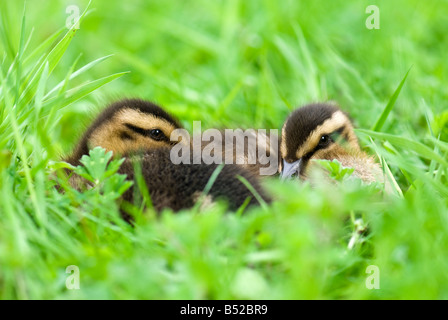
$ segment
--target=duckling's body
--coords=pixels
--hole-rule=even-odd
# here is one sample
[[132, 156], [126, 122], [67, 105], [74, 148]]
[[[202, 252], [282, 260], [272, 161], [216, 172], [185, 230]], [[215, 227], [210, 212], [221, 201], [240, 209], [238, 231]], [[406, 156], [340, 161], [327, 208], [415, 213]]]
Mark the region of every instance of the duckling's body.
[[[175, 211], [190, 208], [197, 202], [218, 165], [208, 165], [202, 162], [198, 164], [174, 164], [171, 160], [170, 155], [171, 147], [177, 143], [170, 140], [170, 136], [173, 131], [181, 127], [178, 121], [158, 106], [149, 102], [134, 99], [120, 101], [111, 105], [102, 112], [88, 129], [73, 153], [66, 161], [74, 165], [79, 165], [81, 156], [88, 154], [89, 150], [98, 146], [113, 152], [115, 156], [124, 156], [125, 160], [118, 171], [127, 175], [127, 179], [133, 181], [135, 177], [134, 165], [141, 165], [141, 172], [149, 191], [154, 208], [159, 212], [164, 208], [169, 208]], [[223, 199], [229, 202], [229, 209], [234, 210], [241, 206], [247, 198], [251, 198], [248, 204], [256, 204], [255, 197], [243, 183], [238, 179], [239, 175], [249, 182], [265, 201], [269, 202], [269, 198], [263, 190], [256, 177], [249, 171], [236, 165], [224, 165], [207, 195], [209, 201]], [[134, 198], [134, 191], [132, 187], [124, 193], [123, 200], [133, 202]], [[75, 177], [71, 180], [74, 187], [79, 187], [80, 177]], [[124, 218], [129, 217], [123, 212]]]
[[[214, 164], [209, 165], [203, 164], [182, 164], [176, 165], [170, 160], [170, 148], [162, 148], [151, 150], [140, 156], [138, 155], [131, 158], [127, 158], [120, 168], [119, 172], [126, 174], [129, 180], [135, 179], [134, 164], [141, 165], [142, 173], [149, 191], [155, 210], [160, 211], [164, 208], [169, 208], [176, 211], [194, 206], [203, 192], [213, 173], [218, 169], [218, 165]], [[256, 177], [248, 171], [236, 165], [224, 165], [212, 186], [206, 196], [208, 202], [213, 202], [220, 199], [228, 201], [229, 209], [233, 211], [239, 208], [245, 202], [247, 198], [251, 198], [248, 205], [258, 204], [253, 195], [238, 178], [239, 175], [248, 181], [262, 197], [265, 201], [269, 200]], [[123, 196], [124, 200], [133, 203], [133, 190], [129, 189]]]
[[368, 183], [376, 181], [383, 181], [382, 170], [373, 158], [361, 150], [358, 140], [354, 132], [352, 123], [347, 115], [338, 106], [327, 103], [317, 103], [308, 105], [293, 111], [283, 125], [280, 151], [282, 160], [280, 169], [282, 177], [290, 177], [296, 174], [305, 179], [312, 166], [312, 159], [338, 160], [345, 167], [350, 167], [354, 169], [353, 175]]

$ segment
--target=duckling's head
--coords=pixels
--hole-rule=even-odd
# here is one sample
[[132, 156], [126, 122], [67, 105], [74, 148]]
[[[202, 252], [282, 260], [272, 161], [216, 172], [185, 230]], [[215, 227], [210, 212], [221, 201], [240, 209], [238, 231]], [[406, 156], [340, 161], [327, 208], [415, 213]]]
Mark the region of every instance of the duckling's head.
[[111, 151], [115, 154], [126, 154], [143, 150], [147, 150], [162, 147], [170, 146], [176, 142], [170, 141], [170, 136], [173, 130], [181, 127], [178, 121], [160, 107], [150, 102], [137, 99], [126, 99], [114, 103], [108, 106], [96, 119], [88, 129], [82, 138], [74, 153], [68, 161], [76, 163], [79, 159], [91, 149], [98, 146], [105, 148], [107, 151]]
[[338, 106], [328, 103], [317, 103], [307, 105], [292, 112], [283, 125], [280, 149], [281, 159], [281, 176], [284, 178], [296, 175], [300, 177], [305, 175], [305, 171], [311, 159], [324, 159], [331, 160], [360, 150], [358, 140], [354, 132], [352, 123], [349, 118]]

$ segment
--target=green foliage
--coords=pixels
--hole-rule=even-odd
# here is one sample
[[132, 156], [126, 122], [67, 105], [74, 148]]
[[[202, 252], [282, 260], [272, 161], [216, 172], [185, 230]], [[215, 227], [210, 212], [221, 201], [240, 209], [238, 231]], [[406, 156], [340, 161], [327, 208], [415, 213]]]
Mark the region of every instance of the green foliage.
[[372, 128], [373, 131], [380, 131], [393, 108], [397, 99], [406, 80], [410, 71], [409, 69], [408, 71], [402, 80], [392, 96], [375, 124]]
[[78, 175], [93, 183], [94, 187], [98, 187], [102, 191], [100, 196], [104, 198], [106, 202], [113, 201], [117, 199], [121, 195], [130, 187], [132, 186], [132, 182], [126, 181], [126, 175], [116, 173], [124, 161], [124, 158], [119, 160], [116, 159], [112, 160], [112, 152], [106, 152], [104, 148], [97, 147], [90, 151], [89, 156], [85, 155], [79, 160], [84, 166], [79, 166], [73, 171]]
[[[316, 299], [448, 299], [448, 220], [448, 133], [446, 103], [448, 95], [442, 84], [446, 83], [447, 4], [439, 1], [396, 0], [380, 4], [381, 30], [365, 29], [365, 4], [340, 0], [322, 3], [291, 0], [239, 1], [152, 1], [134, 0], [119, 4], [98, 0], [90, 4], [80, 0], [80, 29], [63, 27], [68, 17], [65, 1], [29, 2], [0, 1], [0, 229], [0, 299]], [[313, 186], [301, 181], [280, 181], [274, 176], [263, 181], [275, 200], [272, 204], [230, 214], [221, 203], [201, 211], [194, 209], [174, 214], [168, 210], [157, 217], [152, 210], [150, 197], [139, 174], [135, 182], [147, 207], [127, 205], [135, 218], [134, 227], [121, 218], [119, 196], [132, 184], [116, 171], [121, 162], [100, 148], [91, 151], [76, 168], [60, 160], [71, 150], [95, 111], [118, 97], [140, 97], [160, 103], [179, 118], [188, 130], [197, 119], [206, 127], [280, 128], [288, 113], [298, 105], [314, 101], [335, 100], [353, 117], [356, 126], [374, 130], [358, 130], [362, 145], [378, 158], [395, 192], [383, 197], [376, 186], [352, 182], [349, 169], [335, 162], [320, 162], [339, 183], [319, 183]], [[68, 265], [79, 266], [81, 290], [68, 290], [65, 284]], [[366, 289], [367, 266], [379, 266], [381, 283], [379, 291]], [[88, 181], [85, 191], [72, 188], [65, 174], [68, 170]]]
[[83, 165], [76, 168], [75, 172], [86, 179], [97, 184], [103, 181], [116, 173], [120, 167], [124, 160], [124, 158], [120, 160], [113, 160], [109, 163], [112, 158], [112, 152], [106, 152], [106, 150], [100, 147], [97, 147], [89, 152], [89, 156], [85, 155], [82, 157], [80, 161]]
[[331, 161], [327, 160], [314, 160], [317, 162], [324, 168], [327, 170], [329, 176], [334, 179], [338, 181], [341, 181], [350, 177], [354, 170], [353, 168], [349, 168], [343, 167], [341, 163], [337, 160], [336, 159]]

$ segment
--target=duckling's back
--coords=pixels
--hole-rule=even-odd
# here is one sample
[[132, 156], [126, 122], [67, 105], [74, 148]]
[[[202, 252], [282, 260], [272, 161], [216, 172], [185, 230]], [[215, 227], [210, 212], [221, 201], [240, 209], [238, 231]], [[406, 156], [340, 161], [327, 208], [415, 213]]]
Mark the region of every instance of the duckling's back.
[[[215, 170], [219, 167], [214, 164], [175, 164], [171, 161], [168, 147], [149, 151], [141, 155], [127, 157], [119, 171], [127, 175], [128, 180], [134, 181], [135, 177], [134, 165], [140, 165], [142, 175], [145, 180], [154, 208], [159, 212], [164, 208], [169, 208], [175, 211], [191, 208], [196, 204]], [[237, 165], [224, 165], [207, 195], [207, 202], [213, 202], [220, 199], [227, 201], [230, 210], [237, 210], [250, 197], [249, 205], [259, 204], [253, 193], [238, 179], [239, 175], [248, 181], [265, 202], [270, 202], [269, 196], [265, 193], [256, 176], [249, 171]], [[123, 195], [123, 199], [132, 203], [134, 199], [134, 192], [132, 188]]]

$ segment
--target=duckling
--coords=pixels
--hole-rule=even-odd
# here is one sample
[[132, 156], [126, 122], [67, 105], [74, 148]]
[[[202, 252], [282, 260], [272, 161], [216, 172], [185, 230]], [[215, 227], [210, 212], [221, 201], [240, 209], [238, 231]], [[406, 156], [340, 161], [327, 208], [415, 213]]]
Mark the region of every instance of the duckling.
[[345, 167], [354, 168], [353, 175], [368, 183], [376, 181], [383, 181], [382, 170], [372, 157], [362, 151], [353, 129], [353, 125], [348, 115], [336, 105], [328, 103], [318, 103], [307, 105], [293, 111], [285, 122], [282, 128], [280, 148], [281, 160], [280, 166], [281, 177], [286, 178], [296, 175], [302, 178], [306, 178], [311, 166], [310, 160], [314, 159], [337, 160]]
[[[128, 180], [133, 181], [135, 177], [134, 166], [137, 162], [142, 167], [142, 173], [149, 191], [154, 208], [159, 212], [164, 208], [169, 208], [176, 211], [193, 207], [201, 196], [207, 183], [218, 166], [217, 164], [208, 165], [202, 162], [198, 164], [175, 164], [171, 161], [170, 154], [171, 148], [178, 142], [169, 140], [171, 133], [176, 129], [181, 128], [180, 122], [172, 116], [155, 104], [146, 101], [135, 99], [117, 101], [108, 107], [101, 113], [87, 130], [72, 154], [65, 161], [73, 165], [79, 165], [82, 156], [88, 154], [89, 150], [98, 146], [113, 152], [115, 156], [126, 157], [118, 172], [126, 175]], [[207, 195], [209, 203], [221, 198], [228, 201], [230, 210], [235, 210], [244, 204], [249, 197], [249, 205], [257, 204], [255, 197], [237, 176], [240, 176], [247, 180], [266, 203], [271, 201], [254, 174], [237, 165], [224, 165]], [[123, 200], [133, 203], [134, 191], [132, 187], [123, 194]], [[83, 187], [79, 176], [70, 181], [75, 188]], [[129, 221], [130, 217], [122, 211], [123, 217]]]

